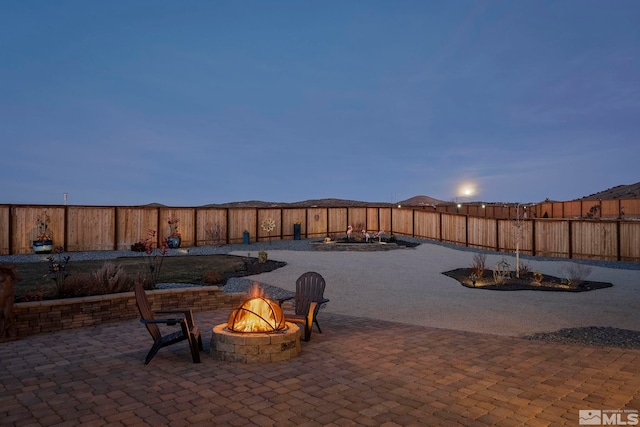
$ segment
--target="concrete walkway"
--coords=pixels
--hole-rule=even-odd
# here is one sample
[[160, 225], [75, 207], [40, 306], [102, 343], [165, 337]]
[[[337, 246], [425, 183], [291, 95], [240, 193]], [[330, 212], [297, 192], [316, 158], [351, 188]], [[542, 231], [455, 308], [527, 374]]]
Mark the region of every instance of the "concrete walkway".
[[[472, 254], [429, 244], [416, 250], [366, 254], [322, 253], [275, 251], [268, 256], [290, 263], [286, 268], [260, 276], [261, 281], [288, 288], [300, 272], [318, 270], [328, 279], [326, 296], [332, 300], [319, 315], [324, 334], [314, 332], [310, 342], [304, 342], [298, 358], [259, 366], [216, 361], [204, 353], [202, 364], [192, 364], [186, 342], [162, 349], [147, 367], [142, 363], [152, 341], [143, 326], [136, 320], [33, 336], [0, 345], [0, 425], [121, 426], [407, 426], [460, 425], [537, 426], [578, 425], [580, 410], [640, 410], [640, 351], [529, 341], [515, 336], [526, 332], [584, 325], [632, 327], [638, 319], [638, 271], [595, 268], [589, 279], [614, 282], [614, 288], [580, 294], [497, 293], [463, 288], [439, 272], [469, 265]], [[212, 327], [227, 320], [230, 311], [195, 313], [208, 351]]]

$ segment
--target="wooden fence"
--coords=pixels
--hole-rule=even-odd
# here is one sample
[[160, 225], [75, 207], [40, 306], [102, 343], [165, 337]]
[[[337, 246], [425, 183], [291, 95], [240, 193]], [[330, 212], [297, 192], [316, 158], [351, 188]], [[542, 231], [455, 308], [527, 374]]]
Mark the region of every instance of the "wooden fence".
[[545, 202], [534, 204], [503, 204], [470, 202], [472, 203], [450, 203], [438, 205], [426, 205], [418, 209], [433, 212], [456, 213], [489, 218], [515, 219], [518, 215], [531, 219], [539, 218], [560, 219], [640, 219], [640, 199], [616, 199], [614, 200], [577, 200], [561, 202]]
[[[617, 219], [545, 219], [538, 216], [517, 221], [511, 219], [442, 212], [422, 208], [370, 207], [252, 208], [158, 207], [139, 206], [135, 207], [63, 206], [41, 205], [0, 205], [0, 255], [32, 253], [32, 242], [37, 236], [36, 218], [47, 214], [55, 246], [62, 246], [66, 251], [129, 250], [132, 244], [147, 239], [149, 230], [157, 232], [154, 240], [156, 245], [169, 235], [168, 217], [179, 218], [178, 229], [182, 233], [182, 247], [218, 244], [242, 243], [245, 231], [249, 233], [250, 242], [293, 239], [293, 225], [299, 222], [303, 238], [320, 238], [328, 236], [342, 237], [350, 224], [356, 232], [385, 230], [385, 234], [422, 238], [471, 247], [507, 252], [514, 252], [517, 244], [521, 253], [539, 256], [629, 261], [640, 262], [640, 221]], [[268, 233], [261, 225], [267, 219], [274, 220], [275, 228]]]

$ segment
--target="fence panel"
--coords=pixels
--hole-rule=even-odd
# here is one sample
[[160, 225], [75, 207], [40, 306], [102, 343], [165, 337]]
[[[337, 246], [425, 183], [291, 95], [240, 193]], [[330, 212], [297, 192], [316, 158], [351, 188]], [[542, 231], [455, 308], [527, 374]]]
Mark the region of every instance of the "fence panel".
[[636, 217], [640, 217], [640, 199], [624, 199], [620, 201], [620, 209], [621, 211], [620, 216], [625, 218]]
[[283, 239], [289, 240], [293, 240], [293, 232], [294, 224], [299, 223], [301, 226], [301, 236], [306, 236], [307, 231], [306, 224], [306, 220], [307, 214], [306, 209], [302, 208], [297, 208], [295, 209], [283, 209], [282, 214], [282, 219]]
[[392, 209], [392, 226], [393, 234], [402, 235], [413, 236], [413, 209], [399, 208], [401, 209]]
[[627, 261], [640, 262], [640, 222], [636, 221], [630, 222], [620, 222], [620, 260]]
[[466, 214], [467, 214], [471, 216], [476, 216], [481, 217], [479, 216], [484, 216], [483, 213], [485, 212], [481, 212], [480, 213], [481, 209], [478, 205], [465, 205], [466, 209]]
[[497, 220], [494, 218], [468, 217], [468, 244], [470, 247], [474, 247], [492, 250], [496, 250], [497, 240], [496, 232], [497, 228]]
[[11, 216], [12, 234], [13, 232], [11, 245], [14, 253], [18, 254], [33, 253], [33, 240], [36, 240], [38, 233], [37, 221], [38, 217], [49, 217], [48, 227], [52, 234], [54, 247], [65, 245], [65, 225], [64, 223], [65, 211], [64, 207], [42, 206], [14, 206]]
[[600, 218], [601, 216], [600, 205], [600, 201], [596, 200], [583, 200], [581, 203], [581, 218]]
[[258, 222], [257, 217], [257, 209], [253, 208], [238, 208], [229, 210], [228, 219], [229, 217], [228, 229], [229, 243], [243, 243], [243, 234], [245, 231], [249, 232], [250, 241], [254, 242], [256, 241], [257, 225]]
[[549, 202], [545, 202], [538, 205], [537, 210], [537, 218], [552, 218], [553, 216], [553, 208], [554, 204]]
[[67, 225], [68, 223], [66, 247], [68, 251], [114, 250], [115, 244], [115, 220], [116, 210], [112, 207], [77, 207], [73, 206], [68, 208], [67, 215]]
[[578, 258], [593, 259], [614, 260], [618, 260], [617, 247], [617, 224], [613, 222], [603, 221], [572, 221], [572, 258]]
[[363, 229], [369, 231], [367, 228], [367, 208], [363, 207], [348, 207], [348, 225], [351, 225], [353, 228], [353, 233], [359, 235], [360, 235]]
[[378, 226], [379, 226], [377, 231], [384, 230], [386, 234], [390, 234], [395, 231], [392, 228], [391, 220], [392, 212], [391, 208], [387, 208], [383, 207], [384, 208], [379, 208], [379, 222]]
[[515, 252], [517, 244], [520, 253], [525, 254], [532, 254], [533, 252], [532, 221], [525, 221], [523, 220], [518, 222], [514, 220], [498, 220], [498, 246], [502, 252]]
[[366, 227], [367, 231], [380, 231], [379, 208], [367, 208]]
[[569, 258], [569, 225], [568, 221], [556, 220], [537, 220], [535, 227], [535, 237], [536, 255], [540, 256], [565, 258]]
[[308, 231], [307, 236], [311, 238], [314, 237], [326, 237], [328, 233], [327, 212], [327, 208], [309, 208], [307, 211], [307, 227]]
[[620, 215], [620, 210], [621, 200], [602, 200], [601, 205], [600, 218], [618, 218]]
[[219, 245], [227, 243], [227, 223], [228, 219], [227, 214], [227, 209], [213, 208], [198, 208], [196, 212], [197, 223], [196, 236], [196, 245]]
[[9, 205], [5, 206], [0, 206], [0, 255], [6, 255], [10, 254], [10, 226], [9, 228], [10, 221], [10, 217], [11, 209]]
[[338, 238], [346, 236], [347, 226], [348, 228], [347, 219], [347, 208], [328, 208], [328, 231], [330, 235], [333, 235]]
[[[258, 209], [258, 224], [259, 226], [257, 231], [258, 241], [269, 241], [274, 238], [278, 238], [279, 239], [282, 232], [281, 213], [281, 209], [277, 208], [272, 208], [268, 209]], [[269, 222], [273, 221], [274, 228], [268, 232]]]
[[453, 214], [442, 214], [442, 241], [455, 244], [466, 245], [466, 223], [465, 216]]
[[160, 227], [159, 234], [161, 240], [171, 236], [171, 228], [168, 222], [171, 219], [177, 219], [178, 232], [181, 234], [181, 246], [195, 246], [195, 222], [194, 208], [160, 208]]
[[564, 210], [563, 217], [566, 218], [579, 218], [582, 216], [582, 212], [581, 207], [582, 203], [579, 199], [575, 201], [563, 202], [564, 206]]
[[[117, 250], [129, 250], [132, 244], [143, 241], [149, 237], [149, 230], [157, 231], [159, 218], [158, 213], [158, 209], [154, 207], [119, 207], [116, 209], [117, 223]], [[154, 243], [157, 243], [158, 237], [156, 236]]]
[[415, 237], [437, 240], [440, 240], [440, 213], [420, 211], [415, 211], [415, 223], [414, 227]]

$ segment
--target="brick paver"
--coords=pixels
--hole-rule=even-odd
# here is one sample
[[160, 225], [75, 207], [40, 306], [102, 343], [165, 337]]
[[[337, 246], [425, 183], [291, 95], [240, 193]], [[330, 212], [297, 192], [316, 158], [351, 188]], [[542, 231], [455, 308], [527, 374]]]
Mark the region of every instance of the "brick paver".
[[[568, 345], [386, 322], [322, 312], [323, 335], [314, 331], [310, 342], [302, 344], [301, 355], [291, 360], [258, 365], [216, 361], [204, 353], [202, 364], [192, 364], [186, 342], [162, 349], [147, 367], [142, 362], [152, 342], [143, 326], [135, 320], [40, 335], [0, 344], [0, 426], [47, 425], [126, 425], [333, 426], [360, 425], [364, 426], [479, 425], [515, 426], [578, 425], [579, 409], [640, 409], [640, 351]], [[195, 314], [203, 333], [205, 350], [209, 348], [210, 328], [227, 320], [228, 311]]]

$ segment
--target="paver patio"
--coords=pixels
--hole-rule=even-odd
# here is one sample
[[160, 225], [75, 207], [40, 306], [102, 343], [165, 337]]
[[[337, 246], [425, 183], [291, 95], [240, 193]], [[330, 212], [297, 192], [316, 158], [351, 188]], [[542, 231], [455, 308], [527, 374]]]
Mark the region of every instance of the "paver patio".
[[[192, 364], [187, 343], [162, 349], [147, 367], [142, 364], [152, 341], [137, 319], [95, 327], [42, 334], [0, 344], [0, 425], [137, 426], [149, 425], [310, 426], [370, 426], [481, 425], [515, 426], [578, 425], [579, 409], [640, 409], [640, 351], [530, 341], [518, 338], [402, 324], [321, 312], [323, 335], [315, 331], [309, 343], [302, 342], [302, 353], [295, 359], [261, 365], [219, 362], [204, 354], [202, 364]], [[195, 313], [208, 351], [212, 327], [227, 320], [229, 311]]]

